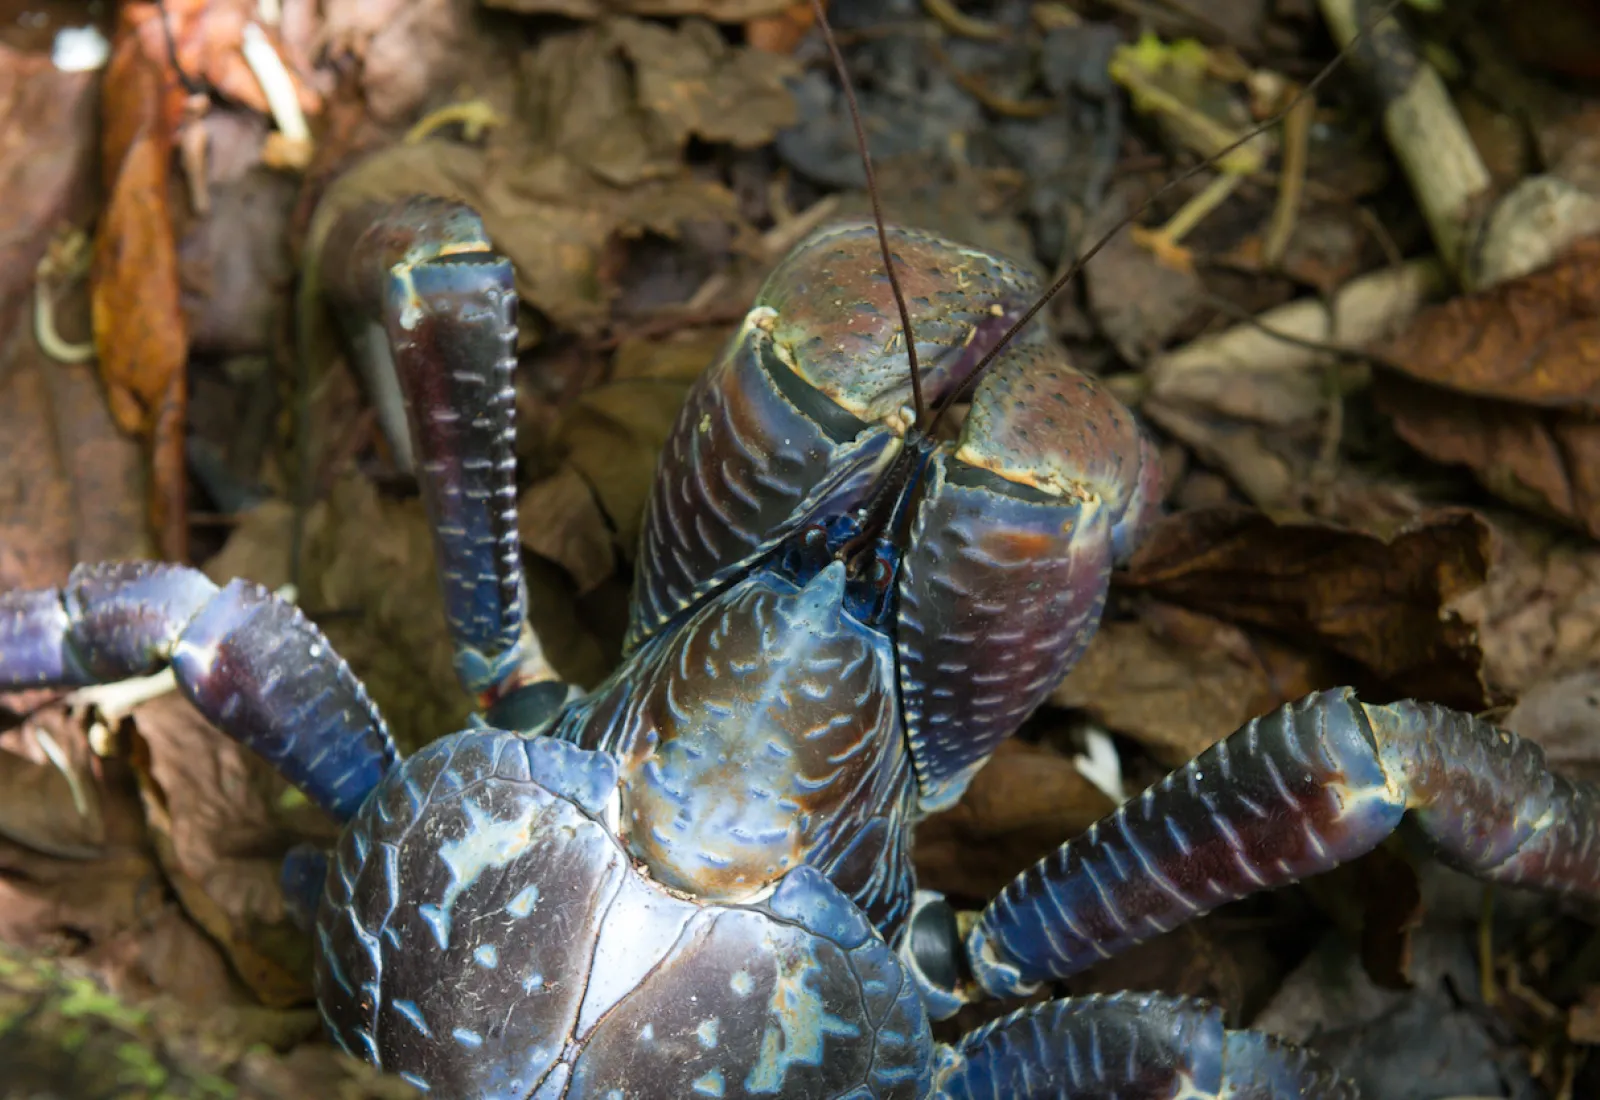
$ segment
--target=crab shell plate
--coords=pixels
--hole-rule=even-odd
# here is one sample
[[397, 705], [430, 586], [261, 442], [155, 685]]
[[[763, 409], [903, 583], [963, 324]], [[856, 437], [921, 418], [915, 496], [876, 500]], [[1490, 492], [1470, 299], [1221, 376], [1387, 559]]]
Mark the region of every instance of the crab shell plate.
[[706, 905], [671, 894], [639, 873], [607, 823], [614, 813], [617, 778], [614, 758], [550, 740], [483, 729], [445, 738], [405, 761], [379, 785], [339, 841], [318, 918], [317, 994], [326, 1029], [345, 1050], [434, 1093], [454, 1097], [916, 1097], [929, 1089], [931, 1038], [920, 996], [898, 960], [861, 915], [822, 875], [806, 867], [790, 872], [764, 902]]

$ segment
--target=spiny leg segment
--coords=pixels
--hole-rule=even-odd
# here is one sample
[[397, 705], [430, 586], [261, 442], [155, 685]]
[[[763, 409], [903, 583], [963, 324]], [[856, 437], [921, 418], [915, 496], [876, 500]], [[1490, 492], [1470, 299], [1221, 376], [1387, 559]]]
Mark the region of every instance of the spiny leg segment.
[[432, 526], [447, 620], [455, 646], [457, 677], [498, 725], [529, 725], [527, 713], [514, 722], [502, 702], [522, 710], [551, 711], [567, 697], [528, 623], [526, 586], [517, 531], [514, 437], [514, 386], [517, 298], [511, 261], [493, 250], [479, 217], [462, 203], [415, 196], [400, 202], [359, 206], [337, 217], [324, 250], [323, 291], [340, 315], [379, 403], [392, 403], [395, 385], [402, 395], [423, 498]]
[[1304, 1051], [1258, 1032], [1226, 1029], [1221, 1008], [1191, 998], [1127, 993], [1071, 998], [1030, 1006], [966, 1034], [953, 1046], [942, 1051], [936, 1094], [941, 1100], [1068, 1100], [1083, 1097], [1116, 1097], [1131, 1100], [1359, 1100], [1353, 1085]]
[[966, 942], [977, 983], [992, 996], [1024, 995], [1043, 980], [1065, 977], [1228, 901], [1320, 873], [1371, 851], [1408, 816], [1444, 862], [1481, 879], [1600, 900], [1600, 790], [1551, 773], [1540, 747], [1467, 714], [1410, 700], [1387, 705], [1362, 704], [1348, 688], [1317, 693], [1251, 722], [1019, 876], [982, 913]]
[[251, 582], [235, 580], [220, 588], [192, 567], [157, 563], [133, 562], [77, 567], [62, 588], [0, 594], [0, 689], [106, 683], [149, 674], [170, 663], [180, 691], [218, 728], [271, 763], [283, 776], [340, 821], [348, 820], [398, 757], [384, 720], [358, 680], [320, 632], [298, 609]]

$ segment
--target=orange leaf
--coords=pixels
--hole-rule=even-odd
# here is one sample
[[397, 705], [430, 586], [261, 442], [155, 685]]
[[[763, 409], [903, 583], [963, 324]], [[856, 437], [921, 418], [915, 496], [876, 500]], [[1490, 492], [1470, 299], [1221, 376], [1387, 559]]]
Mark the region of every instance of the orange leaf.
[[[182, 422], [188, 337], [181, 307], [177, 254], [168, 197], [173, 132], [164, 107], [168, 88], [159, 68], [143, 56], [133, 35], [123, 34], [106, 73], [102, 102], [105, 122], [103, 149], [108, 200], [99, 224], [90, 281], [93, 328], [99, 363], [112, 415], [121, 431], [149, 439], [160, 431], [155, 463], [158, 475], [151, 511], [166, 555], [181, 555], [183, 547]], [[170, 452], [175, 444], [179, 450], [176, 465]]]

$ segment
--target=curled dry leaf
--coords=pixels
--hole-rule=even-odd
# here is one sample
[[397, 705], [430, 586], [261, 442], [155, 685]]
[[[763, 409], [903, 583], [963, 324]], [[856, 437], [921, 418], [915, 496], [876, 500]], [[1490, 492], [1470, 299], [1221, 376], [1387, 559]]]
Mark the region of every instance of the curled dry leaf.
[[1485, 690], [1480, 678], [1481, 655], [1470, 626], [1446, 609], [1453, 599], [1484, 583], [1493, 550], [1490, 526], [1473, 513], [1449, 510], [1428, 513], [1390, 539], [1311, 520], [1277, 522], [1267, 515], [1240, 508], [1224, 507], [1179, 513], [1158, 523], [1120, 581], [1124, 587], [1228, 621], [1264, 630], [1297, 643], [1307, 642], [1362, 666], [1367, 674], [1392, 691], [1474, 711], [1485, 704]]
[[[274, 958], [262, 945], [286, 937], [265, 935], [288, 921], [277, 880], [282, 854], [303, 836], [288, 833], [277, 821], [274, 807], [287, 787], [268, 765], [219, 734], [180, 695], [168, 694], [137, 707], [131, 719], [137, 733], [136, 750], [130, 753], [156, 858], [185, 912], [223, 948], [237, 974], [264, 1005], [282, 1008], [310, 1001], [309, 958], [299, 936], [287, 937], [299, 947], [291, 958]], [[318, 839], [330, 842], [336, 834], [330, 823]]]

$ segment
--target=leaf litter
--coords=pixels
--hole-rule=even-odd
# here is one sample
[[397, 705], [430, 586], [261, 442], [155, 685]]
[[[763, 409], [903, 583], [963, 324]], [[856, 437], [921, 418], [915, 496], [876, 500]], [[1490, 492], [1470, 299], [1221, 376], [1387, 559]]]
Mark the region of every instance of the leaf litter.
[[[538, 629], [563, 674], [592, 685], [615, 665], [644, 497], [660, 445], [688, 386], [726, 338], [766, 268], [815, 221], [865, 212], [851, 131], [804, 9], [778, 0], [511, 0], [486, 13], [453, 3], [288, 5], [270, 37], [316, 136], [304, 173], [272, 153], [278, 125], [241, 52], [253, 4], [172, 2], [173, 55], [148, 4], [130, 4], [101, 75], [58, 74], [41, 54], [0, 42], [0, 92], [24, 124], [0, 152], [8, 272], [30, 272], [69, 224], [98, 234], [91, 286], [46, 284], [65, 340], [97, 339], [103, 381], [42, 351], [24, 309], [0, 312], [7, 469], [0, 498], [0, 575], [8, 587], [60, 583], [73, 561], [148, 556], [180, 544], [211, 575], [286, 584], [295, 528], [295, 403], [308, 400], [315, 465], [296, 597], [365, 680], [408, 747], [461, 727], [469, 715], [453, 679], [422, 509], [334, 341], [289, 339], [290, 257], [315, 278], [323, 229], [341, 208], [418, 190], [470, 201], [515, 265], [523, 310], [518, 387], [523, 542]], [[1575, 773], [1600, 776], [1600, 555], [1595, 507], [1593, 241], [1583, 237], [1600, 109], [1526, 57], [1488, 65], [1494, 45], [1419, 16], [1412, 30], [1504, 77], [1451, 76], [1494, 181], [1493, 257], [1430, 267], [1430, 231], [1349, 77], [1321, 88], [1304, 132], [1282, 128], [1160, 198], [1049, 311], [1071, 351], [1154, 424], [1169, 462], [1168, 516], [1116, 582], [1105, 621], [1083, 660], [955, 808], [921, 827], [917, 856], [926, 883], [970, 904], [1115, 805], [1081, 764], [1110, 738], [1129, 794], [1254, 716], [1317, 688], [1352, 682], [1370, 698], [1424, 697], [1497, 715]], [[106, 1007], [107, 1028], [167, 1052], [167, 1073], [215, 1073], [244, 1095], [287, 1095], [308, 1060], [328, 1058], [307, 1012], [309, 942], [287, 914], [275, 868], [292, 843], [328, 841], [332, 825], [169, 693], [114, 716], [22, 694], [0, 744], [0, 939], [32, 956], [0, 956], [0, 1004], [46, 1005], [88, 973], [134, 1007]], [[999, 1], [968, 10], [837, 0], [831, 10], [855, 70], [890, 215], [1060, 269], [1119, 217], [1307, 80], [1326, 56], [1310, 6], [1191, 4], [1137, 22], [1088, 5]], [[1199, 992], [1361, 1067], [1374, 1096], [1584, 1096], [1600, 1076], [1581, 1044], [1594, 1040], [1600, 965], [1557, 966], [1594, 934], [1523, 899], [1496, 896], [1490, 972], [1480, 973], [1480, 891], [1435, 889], [1433, 866], [1399, 843], [1321, 883], [1232, 906], [1067, 985]], [[141, 1006], [148, 997], [252, 1020], [221, 1040]], [[88, 164], [98, 110], [108, 176], [97, 201]], [[286, 1060], [246, 1054], [243, 1035], [299, 1049]], [[1460, 271], [1511, 273], [1466, 294], [1449, 282]], [[292, 356], [312, 349], [311, 389], [298, 391]], [[195, 79], [219, 94], [201, 118], [187, 94]], [[351, 1096], [381, 1087], [342, 1067]], [[1504, 124], [1513, 101], [1532, 137]], [[148, 484], [165, 510], [144, 516]]]

